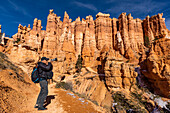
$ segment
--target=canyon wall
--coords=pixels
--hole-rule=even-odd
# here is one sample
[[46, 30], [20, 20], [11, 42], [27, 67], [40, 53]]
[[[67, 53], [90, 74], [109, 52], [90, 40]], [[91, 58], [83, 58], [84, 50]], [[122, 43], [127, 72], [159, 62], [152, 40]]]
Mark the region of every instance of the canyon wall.
[[153, 89], [154, 89], [154, 93], [165, 96], [165, 97], [170, 98], [170, 39], [162, 38], [163, 39], [156, 40], [152, 45], [149, 51], [149, 55], [147, 56], [146, 60], [145, 60], [140, 64], [141, 66], [141, 71], [144, 75], [144, 76], [148, 78], [149, 82], [150, 82]]
[[[55, 75], [68, 74], [74, 74], [76, 71], [75, 67], [77, 63], [79, 54], [82, 61], [82, 67], [89, 67], [99, 75], [104, 75], [104, 77], [99, 76], [100, 80], [104, 80], [108, 90], [112, 90], [125, 89], [130, 91], [132, 87], [136, 82], [136, 78], [137, 74], [134, 70], [134, 67], [138, 65], [138, 63], [143, 63], [147, 59], [146, 65], [153, 66], [148, 63], [149, 58], [147, 54], [148, 49], [152, 47], [156, 40], [168, 39], [170, 36], [170, 31], [166, 28], [165, 23], [165, 19], [161, 17], [164, 15], [162, 14], [155, 15], [151, 17], [147, 16], [144, 20], [140, 20], [139, 18], [135, 19], [130, 14], [122, 13], [118, 18], [110, 18], [110, 14], [104, 14], [100, 12], [96, 15], [95, 21], [91, 15], [87, 16], [86, 19], [80, 19], [80, 17], [76, 18], [74, 22], [65, 11], [63, 21], [60, 20], [60, 16], [56, 15], [51, 9], [48, 16], [47, 21], [46, 30], [42, 30], [41, 21], [36, 18], [34, 20], [32, 30], [28, 24], [28, 27], [20, 25], [18, 27], [18, 32], [13, 36], [12, 40], [8, 40], [4, 46], [3, 51], [7, 54], [11, 61], [18, 65], [29, 73], [33, 70], [29, 70], [39, 61], [42, 56], [53, 58], [58, 57], [58, 62], [53, 62], [54, 68], [53, 70]], [[164, 49], [162, 46], [156, 49], [157, 52], [157, 56], [165, 52], [160, 53], [160, 51], [164, 51], [165, 47]], [[157, 63], [162, 66], [161, 70], [167, 69], [168, 65], [161, 64]], [[160, 73], [153, 76], [158, 76], [163, 74], [163, 72], [156, 71], [155, 73]], [[154, 86], [159, 88], [162, 86], [156, 86], [157, 82], [154, 82]], [[152, 73], [152, 70], [148, 67], [148, 71]], [[165, 93], [164, 97], [165, 96], [169, 95], [169, 93]], [[164, 40], [169, 45], [169, 41]], [[150, 74], [145, 76], [149, 78]], [[165, 83], [169, 85], [169, 81]], [[163, 80], [160, 78], [159, 82]], [[165, 75], [167, 75], [166, 71]]]
[[94, 66], [96, 65], [95, 61], [105, 44], [109, 48], [113, 49], [120, 52], [120, 54], [129, 59], [128, 53], [133, 51], [135, 53], [141, 53], [144, 45], [149, 47], [156, 37], [157, 38], [163, 31], [169, 38], [169, 31], [165, 25], [165, 20], [166, 19], [162, 18], [163, 14], [159, 14], [151, 17], [147, 16], [144, 20], [137, 19], [133, 19], [130, 13], [127, 16], [125, 12], [121, 14], [118, 19], [114, 18], [112, 19], [109, 14], [104, 14], [100, 12], [96, 15], [96, 19], [94, 21], [92, 16], [88, 16], [84, 19], [80, 20], [80, 16], [74, 21], [68, 17], [70, 16], [65, 12], [63, 21], [60, 20], [60, 16], [55, 15], [53, 11], [54, 10], [50, 10], [48, 15], [47, 20], [46, 30], [42, 30], [41, 21], [36, 18], [34, 19], [33, 28], [31, 29], [29, 24], [28, 27], [20, 25], [18, 27], [18, 32], [13, 37], [14, 40], [37, 50], [40, 55], [52, 58], [54, 58], [58, 55], [64, 54], [67, 52], [62, 48], [70, 48], [66, 45], [64, 45], [64, 41], [68, 43], [74, 48], [74, 52], [68, 52], [77, 58], [78, 58], [78, 55], [81, 55], [83, 59], [83, 66]]

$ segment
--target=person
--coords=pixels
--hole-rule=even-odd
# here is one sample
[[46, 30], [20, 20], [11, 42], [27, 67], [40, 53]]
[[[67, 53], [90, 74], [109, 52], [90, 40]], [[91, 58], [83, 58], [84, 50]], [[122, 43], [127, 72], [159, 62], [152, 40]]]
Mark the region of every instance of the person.
[[38, 110], [45, 110], [48, 109], [43, 106], [44, 102], [45, 101], [48, 94], [48, 85], [47, 78], [48, 80], [47, 75], [47, 73], [52, 70], [52, 66], [51, 62], [48, 62], [49, 58], [43, 57], [41, 58], [41, 62], [38, 63], [38, 69], [37, 67], [40, 79], [39, 82], [41, 89], [39, 95], [37, 99], [36, 106], [35, 104], [34, 108], [38, 108]]

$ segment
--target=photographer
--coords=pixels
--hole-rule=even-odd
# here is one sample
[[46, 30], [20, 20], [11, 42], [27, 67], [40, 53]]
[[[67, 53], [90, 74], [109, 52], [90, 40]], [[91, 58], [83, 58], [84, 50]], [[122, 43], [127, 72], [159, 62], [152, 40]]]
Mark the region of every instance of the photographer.
[[[36, 104], [34, 108], [38, 108], [38, 110], [45, 110], [48, 109], [43, 107], [44, 101], [45, 101], [48, 94], [48, 84], [47, 79], [48, 79], [52, 78], [53, 74], [52, 70], [53, 66], [52, 66], [51, 62], [48, 62], [49, 58], [43, 57], [41, 58], [41, 62], [38, 63], [38, 68], [37, 66], [38, 72], [39, 78], [40, 78], [39, 82], [40, 84], [41, 90], [37, 99], [37, 100]], [[50, 60], [52, 61], [56, 61], [58, 59], [56, 58], [54, 59]]]

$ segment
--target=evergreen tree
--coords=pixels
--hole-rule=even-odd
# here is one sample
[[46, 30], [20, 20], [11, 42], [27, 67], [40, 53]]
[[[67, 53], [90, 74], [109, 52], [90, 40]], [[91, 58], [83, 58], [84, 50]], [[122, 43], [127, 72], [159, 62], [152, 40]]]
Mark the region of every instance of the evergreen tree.
[[76, 67], [74, 67], [78, 70], [76, 71], [80, 73], [81, 72], [82, 64], [82, 60], [81, 55], [78, 55], [78, 58], [76, 63]]
[[149, 37], [145, 36], [145, 46], [148, 47], [150, 46]]

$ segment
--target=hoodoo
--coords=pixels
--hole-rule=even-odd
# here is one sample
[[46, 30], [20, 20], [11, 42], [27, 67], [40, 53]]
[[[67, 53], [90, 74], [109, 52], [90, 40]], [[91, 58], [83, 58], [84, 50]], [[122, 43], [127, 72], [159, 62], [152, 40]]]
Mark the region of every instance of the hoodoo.
[[[164, 97], [165, 103], [169, 103], [170, 93], [170, 36], [170, 32], [166, 27], [165, 22], [165, 18], [163, 18], [163, 13], [152, 16], [148, 16], [143, 20], [138, 18], [134, 19], [131, 14], [122, 13], [118, 18], [110, 18], [110, 14], [105, 14], [100, 12], [97, 14], [95, 19], [90, 15], [83, 19], [79, 17], [73, 22], [70, 18], [67, 12], [65, 10], [63, 21], [61, 19], [57, 14], [55, 14], [53, 9], [50, 9], [47, 21], [46, 30], [42, 30], [41, 20], [35, 18], [33, 22], [33, 28], [31, 28], [29, 24], [28, 27], [19, 24], [17, 33], [10, 38], [2, 36], [0, 25], [0, 34], [1, 38], [0, 51], [6, 55], [11, 62], [23, 70], [26, 74], [30, 74], [33, 68], [42, 57], [47, 57], [51, 59], [55, 58], [59, 59], [55, 62], [52, 62], [54, 74], [54, 81], [57, 81], [57, 84], [64, 79], [64, 83], [69, 83], [72, 91], [80, 96], [90, 100], [90, 101], [103, 108], [108, 112], [130, 112], [127, 110], [133, 110], [135, 112], [152, 112], [160, 106], [158, 102], [159, 98], [155, 101], [156, 96], [154, 94]], [[162, 107], [166, 112], [165, 107]], [[1, 80], [0, 85], [1, 87]]]

